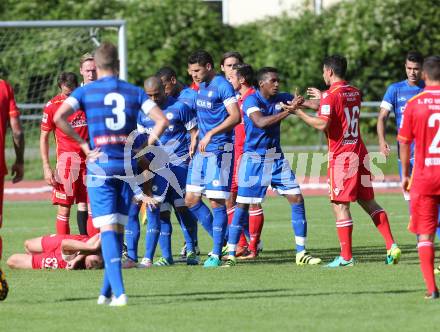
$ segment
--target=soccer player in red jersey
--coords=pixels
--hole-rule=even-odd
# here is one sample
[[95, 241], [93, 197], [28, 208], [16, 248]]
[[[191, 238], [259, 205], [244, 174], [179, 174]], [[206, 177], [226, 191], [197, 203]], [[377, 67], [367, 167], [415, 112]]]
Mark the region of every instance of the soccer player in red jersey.
[[336, 219], [337, 232], [341, 248], [341, 254], [334, 259], [327, 267], [335, 267], [352, 266], [354, 262], [352, 255], [352, 235], [353, 223], [350, 211], [350, 202], [357, 201], [364, 210], [369, 214], [385, 241], [387, 251], [386, 264], [397, 264], [400, 258], [401, 252], [394, 241], [386, 213], [374, 199], [374, 192], [372, 186], [368, 152], [360, 136], [359, 121], [361, 102], [361, 91], [347, 83], [345, 76], [347, 68], [347, 61], [345, 57], [338, 55], [333, 55], [324, 59], [323, 72], [324, 81], [331, 88], [323, 93], [319, 103], [315, 100], [309, 100], [304, 102], [303, 106], [318, 110], [317, 116], [310, 116], [300, 109], [283, 104], [283, 107], [314, 128], [325, 132], [328, 140], [329, 156], [328, 174], [330, 187], [330, 198]]
[[[241, 122], [234, 128], [235, 132], [234, 151], [234, 165], [232, 182], [231, 187], [231, 197], [229, 201], [232, 206], [228, 211], [228, 221], [232, 222], [238, 190], [238, 171], [242, 155], [246, 137], [243, 118], [243, 103], [247, 97], [257, 91], [253, 88], [254, 78], [254, 72], [251, 65], [238, 63], [233, 65], [229, 75], [229, 80], [238, 94], [237, 100], [240, 110], [241, 118]], [[238, 244], [236, 256], [242, 259], [255, 259], [258, 255], [258, 246], [264, 221], [264, 216], [261, 204], [250, 204], [249, 211], [249, 225], [250, 241], [247, 249], [242, 246], [247, 244], [245, 239], [243, 233]], [[226, 59], [225, 66], [228, 63]]]
[[[440, 202], [440, 80], [440, 56], [431, 56], [425, 59], [423, 66], [423, 75], [426, 86], [423, 91], [409, 100], [406, 107], [398, 137], [400, 145], [400, 154], [402, 165], [402, 188], [410, 193], [410, 201], [412, 214], [410, 219], [409, 230], [413, 233], [417, 234], [420, 265], [427, 289], [426, 299], [435, 299], [440, 297], [434, 276], [434, 258], [435, 254], [434, 239], [438, 221], [438, 206]], [[410, 180], [410, 146], [415, 141], [415, 164]]]
[[10, 268], [17, 269], [88, 269], [102, 268], [102, 257], [100, 251], [101, 242], [99, 233], [91, 237], [84, 235], [59, 235], [53, 234], [27, 240], [24, 243], [26, 254], [14, 254], [8, 258], [7, 264]]
[[[86, 222], [87, 218], [87, 192], [84, 182], [84, 178], [86, 170], [85, 161], [86, 157], [77, 143], [54, 125], [53, 118], [59, 107], [64, 101], [78, 85], [77, 77], [74, 73], [64, 72], [58, 76], [58, 83], [61, 93], [50, 100], [46, 105], [43, 112], [43, 116], [41, 124], [40, 149], [43, 166], [44, 177], [47, 183], [53, 187], [52, 198], [53, 204], [58, 205], [58, 210], [56, 222], [56, 228], [57, 234], [70, 234], [70, 229], [69, 222], [71, 206], [76, 202], [78, 205], [78, 227], [81, 234], [87, 234]], [[69, 119], [71, 125], [84, 140], [88, 139], [87, 123], [84, 111], [79, 110], [69, 117]], [[52, 170], [49, 158], [49, 137], [54, 131], [57, 146], [56, 148], [57, 162], [56, 171]]]
[[[8, 173], [5, 158], [5, 149], [6, 129], [8, 124], [11, 127], [16, 158], [15, 162], [10, 169], [13, 177], [12, 182], [16, 183], [22, 180], [24, 172], [24, 136], [19, 116], [20, 114], [15, 101], [13, 90], [9, 83], [4, 80], [0, 79], [0, 228], [2, 227], [4, 180], [5, 175]], [[6, 298], [8, 291], [8, 286], [3, 272], [0, 266], [0, 302]], [[2, 238], [0, 234], [0, 261], [2, 256]]]

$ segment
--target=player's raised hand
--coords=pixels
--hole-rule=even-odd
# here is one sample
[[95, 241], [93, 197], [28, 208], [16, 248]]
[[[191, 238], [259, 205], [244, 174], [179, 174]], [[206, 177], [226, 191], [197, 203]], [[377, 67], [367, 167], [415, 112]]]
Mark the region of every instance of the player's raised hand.
[[319, 89], [313, 87], [309, 87], [306, 92], [308, 97], [310, 97], [310, 99], [321, 99], [322, 93]]
[[384, 155], [386, 157], [388, 157], [390, 154], [390, 148], [387, 142], [380, 142], [379, 145], [380, 149], [380, 153]]
[[15, 183], [19, 182], [23, 179], [24, 173], [24, 165], [19, 163], [14, 163], [11, 168], [11, 174], [13, 177], [12, 182]]
[[286, 104], [282, 103], [280, 104], [283, 109], [283, 110], [287, 111], [292, 114], [296, 114], [296, 112], [304, 102], [304, 97], [300, 95], [296, 95], [292, 101], [287, 101], [287, 103]]
[[44, 178], [47, 184], [51, 186], [55, 186], [56, 184], [56, 182], [53, 170], [52, 171], [51, 167], [48, 166], [43, 168]]
[[200, 152], [205, 152], [207, 146], [211, 140], [212, 136], [211, 136], [210, 132], [207, 132], [205, 136], [204, 136], [202, 140], [200, 140], [199, 144], [198, 144]]

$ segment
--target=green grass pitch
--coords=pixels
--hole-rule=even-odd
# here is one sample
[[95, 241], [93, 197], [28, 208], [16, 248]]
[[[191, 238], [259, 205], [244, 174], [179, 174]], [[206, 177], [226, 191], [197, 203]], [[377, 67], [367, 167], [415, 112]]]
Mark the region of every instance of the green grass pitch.
[[[101, 283], [102, 271], [12, 271], [5, 267], [5, 260], [12, 252], [21, 252], [24, 239], [54, 232], [55, 209], [46, 202], [27, 203], [5, 202], [3, 235], [5, 251], [3, 265], [11, 289], [7, 301], [0, 303], [0, 331], [239, 331], [375, 331], [421, 331], [438, 326], [440, 301], [426, 302], [423, 298], [425, 288], [419, 268], [414, 236], [406, 230], [408, 218], [406, 204], [400, 195], [379, 195], [377, 200], [387, 209], [394, 234], [403, 252], [401, 263], [394, 266], [384, 266], [385, 251], [382, 239], [367, 215], [355, 204], [352, 209], [355, 223], [353, 243], [357, 266], [340, 270], [329, 270], [319, 266], [298, 267], [294, 263], [294, 244], [290, 221], [290, 212], [287, 202], [281, 198], [269, 198], [264, 204], [266, 220], [263, 231], [264, 251], [258, 261], [239, 264], [233, 269], [204, 270], [201, 266], [191, 267], [179, 263], [171, 267], [154, 268], [146, 270], [125, 270], [124, 275], [129, 305], [122, 308], [103, 307], [95, 305]], [[309, 232], [308, 249], [327, 263], [339, 252], [335, 224], [327, 197], [306, 197]], [[174, 226], [173, 248], [176, 255], [182, 243], [181, 230]], [[210, 250], [208, 238], [200, 227], [200, 245], [203, 254]], [[143, 255], [143, 242], [140, 243], [140, 255]], [[75, 217], [70, 224], [75, 225]]]

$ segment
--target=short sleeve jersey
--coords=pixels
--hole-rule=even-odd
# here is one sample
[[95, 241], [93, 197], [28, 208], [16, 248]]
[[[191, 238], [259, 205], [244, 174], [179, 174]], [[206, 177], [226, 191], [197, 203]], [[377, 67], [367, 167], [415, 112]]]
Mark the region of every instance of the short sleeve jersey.
[[244, 146], [245, 142], [246, 134], [245, 135], [244, 117], [243, 104], [245, 99], [256, 92], [254, 88], [249, 88], [244, 95], [238, 95], [237, 99], [239, 108], [240, 109], [241, 121], [238, 125], [236, 125], [234, 129], [235, 139], [235, 145], [238, 146]]
[[[197, 120], [199, 131], [199, 138], [201, 139], [205, 136], [207, 132], [223, 123], [229, 115], [225, 107], [237, 102], [234, 89], [230, 83], [221, 75], [217, 75], [208, 83], [204, 82], [200, 84], [196, 100]], [[233, 142], [233, 130], [215, 135], [212, 138], [206, 149], [207, 152], [222, 150], [224, 149], [225, 144]]]
[[[55, 126], [53, 119], [56, 112], [67, 97], [66, 95], [60, 94], [50, 100], [45, 106], [41, 123], [41, 130], [46, 131], [54, 131], [55, 135], [57, 160], [63, 153], [77, 153], [83, 163], [85, 161], [85, 156], [77, 142], [67, 135], [60, 129]], [[88, 141], [88, 132], [85, 112], [79, 108], [75, 113], [68, 117], [68, 121], [81, 138]]]
[[264, 155], [268, 149], [275, 148], [277, 152], [282, 152], [280, 141], [280, 122], [274, 125], [263, 129], [256, 127], [250, 118], [250, 115], [255, 112], [261, 112], [263, 116], [270, 116], [282, 112], [282, 108], [280, 103], [285, 103], [292, 100], [293, 96], [288, 93], [280, 93], [268, 99], [264, 98], [258, 90], [257, 92], [247, 97], [243, 104], [245, 130], [246, 140], [244, 146], [244, 152], [255, 152], [261, 155]]
[[331, 85], [329, 90], [325, 91], [322, 96], [317, 116], [322, 119], [330, 122], [329, 126], [326, 132], [329, 148], [329, 152], [334, 157], [330, 159], [330, 166], [332, 166], [336, 156], [345, 153], [355, 152], [361, 159], [361, 155], [367, 153], [365, 146], [360, 135], [359, 122], [361, 103], [361, 91], [344, 81], [340, 81]]
[[10, 118], [19, 117], [20, 113], [18, 109], [15, 101], [14, 94], [13, 90], [9, 83], [4, 80], [0, 80], [0, 150], [0, 174], [5, 175], [7, 174], [7, 168], [5, 160], [5, 145], [6, 131]]
[[388, 87], [381, 103], [380, 107], [385, 109], [390, 112], [394, 112], [396, 124], [396, 128], [400, 128], [402, 119], [407, 101], [422, 91], [424, 87], [424, 82], [420, 81], [418, 85], [413, 86], [408, 84], [408, 80], [403, 80], [405, 81], [397, 82], [392, 84]]
[[[98, 148], [106, 157], [99, 160], [95, 163], [105, 172], [106, 176], [121, 175], [125, 175], [124, 163], [130, 162], [133, 168], [136, 162], [132, 159], [133, 151], [125, 151], [124, 147], [128, 137], [137, 128], [137, 119], [139, 111], [141, 111], [148, 115], [151, 109], [157, 105], [150, 100], [143, 90], [114, 76], [106, 76], [75, 90], [65, 102], [69, 104], [75, 111], [80, 108], [84, 110], [87, 118], [90, 142], [91, 148]], [[95, 174], [97, 167], [88, 167], [88, 174]]]
[[415, 139], [415, 153], [416, 155], [411, 184], [411, 191], [419, 194], [428, 195], [440, 195], [440, 86], [428, 86], [419, 94], [409, 100], [405, 109], [405, 115], [398, 136], [399, 143], [411, 144]]
[[197, 92], [194, 90], [188, 87], [185, 87], [179, 94], [177, 97], [178, 100], [183, 103], [187, 105], [190, 109], [195, 111], [196, 109], [196, 104]]
[[[169, 122], [168, 127], [160, 137], [156, 145], [162, 146], [170, 158], [170, 162], [175, 162], [182, 157], [187, 158], [188, 156], [190, 142], [188, 137], [187, 132], [196, 126], [196, 117], [193, 111], [185, 104], [171, 97], [167, 97], [166, 103], [162, 107], [162, 111]], [[140, 112], [137, 121], [137, 129], [140, 134], [150, 134], [154, 128], [155, 122], [150, 119], [145, 113]]]

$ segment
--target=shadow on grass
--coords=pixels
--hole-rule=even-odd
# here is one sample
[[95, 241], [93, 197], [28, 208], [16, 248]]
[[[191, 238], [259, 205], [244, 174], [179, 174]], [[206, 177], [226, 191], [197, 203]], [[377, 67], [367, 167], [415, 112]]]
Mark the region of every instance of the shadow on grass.
[[[219, 291], [205, 292], [186, 292], [170, 294], [143, 294], [129, 295], [129, 298], [138, 299], [146, 299], [147, 304], [151, 305], [155, 305], [175, 303], [201, 302], [218, 301], [251, 300], [275, 298], [291, 298], [312, 297], [335, 296], [348, 296], [371, 295], [400, 295], [414, 293], [422, 293], [424, 289], [394, 290], [353, 291], [315, 292], [317, 293], [305, 292], [301, 293], [291, 289], [286, 288], [284, 289], [272, 289]], [[76, 302], [96, 300], [96, 297], [79, 297], [75, 298], [67, 298], [55, 300], [56, 303], [71, 302]], [[130, 306], [135, 305], [139, 305], [142, 303], [130, 303]]]

